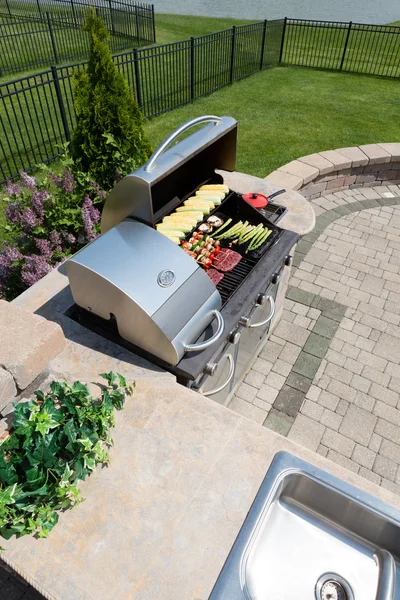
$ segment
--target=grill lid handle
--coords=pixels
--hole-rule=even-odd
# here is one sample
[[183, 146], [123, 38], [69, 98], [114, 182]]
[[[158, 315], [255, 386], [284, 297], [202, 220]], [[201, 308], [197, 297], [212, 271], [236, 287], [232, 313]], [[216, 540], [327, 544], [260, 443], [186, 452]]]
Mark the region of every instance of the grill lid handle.
[[204, 123], [214, 123], [216, 127], [221, 123], [222, 119], [221, 117], [210, 115], [206, 115], [204, 116], [198, 117], [191, 120], [182, 125], [167, 137], [155, 151], [150, 158], [147, 164], [145, 165], [144, 170], [148, 172], [154, 168], [157, 161], [171, 143], [184, 132], [189, 129], [197, 125]]
[[213, 336], [209, 339], [203, 342], [196, 344], [188, 344], [184, 345], [185, 352], [191, 352], [203, 350], [207, 348], [220, 338], [224, 330], [224, 320], [221, 314], [218, 310], [214, 310], [210, 312], [213, 314], [217, 320], [218, 326], [217, 330]]

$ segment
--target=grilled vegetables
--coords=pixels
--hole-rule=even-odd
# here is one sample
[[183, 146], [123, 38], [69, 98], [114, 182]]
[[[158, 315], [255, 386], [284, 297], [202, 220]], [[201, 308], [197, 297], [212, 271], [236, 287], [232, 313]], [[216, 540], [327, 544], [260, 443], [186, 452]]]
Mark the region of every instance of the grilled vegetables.
[[248, 242], [248, 246], [245, 252], [253, 251], [260, 247], [267, 239], [272, 232], [272, 230], [270, 230], [262, 224], [256, 226], [249, 224], [246, 220], [244, 223], [240, 221], [227, 229], [226, 228], [231, 221], [227, 220], [225, 224], [216, 231], [214, 233], [215, 238], [219, 240], [231, 240], [231, 243], [240, 245]]

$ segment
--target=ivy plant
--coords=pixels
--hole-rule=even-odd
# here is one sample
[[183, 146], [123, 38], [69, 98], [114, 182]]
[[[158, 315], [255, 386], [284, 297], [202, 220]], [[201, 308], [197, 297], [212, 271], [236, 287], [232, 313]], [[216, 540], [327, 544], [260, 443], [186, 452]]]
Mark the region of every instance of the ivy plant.
[[58, 521], [58, 511], [71, 508], [83, 500], [78, 487], [79, 480], [83, 480], [100, 464], [109, 463], [108, 449], [113, 444], [109, 429], [114, 426], [114, 409], [122, 410], [126, 396], [132, 394], [133, 386], [128, 384], [122, 375], [111, 372], [100, 375], [106, 381], [99, 399], [93, 399], [87, 386], [78, 381], [70, 385], [65, 382], [52, 382], [48, 395], [40, 391], [35, 392], [36, 399], [15, 404], [13, 431], [0, 445], [0, 535], [7, 540], [14, 535], [19, 537], [28, 534], [46, 537]]

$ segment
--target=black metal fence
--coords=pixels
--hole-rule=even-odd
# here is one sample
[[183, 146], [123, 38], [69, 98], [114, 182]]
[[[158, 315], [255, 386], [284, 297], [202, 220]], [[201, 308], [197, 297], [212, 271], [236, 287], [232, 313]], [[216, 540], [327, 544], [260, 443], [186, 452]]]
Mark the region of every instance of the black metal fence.
[[[400, 77], [400, 28], [392, 27], [283, 19], [242, 26], [176, 43], [137, 49], [114, 56], [114, 61], [127, 80], [136, 97], [145, 117], [151, 117], [192, 101], [244, 77], [278, 64], [296, 65], [396, 77]], [[84, 68], [84, 62], [63, 67], [54, 67], [41, 73], [0, 85], [0, 181], [17, 175], [21, 169], [29, 169], [41, 162], [48, 162], [61, 153], [61, 145], [70, 139], [75, 121], [73, 98], [72, 77], [74, 70]]]
[[[78, 11], [78, 7], [71, 3], [69, 13], [65, 11], [58, 13], [42, 12], [40, 18], [0, 14], [0, 77], [8, 72], [15, 72], [39, 66], [46, 66], [87, 58], [89, 45], [87, 33], [83, 30], [82, 25], [87, 8]], [[128, 5], [110, 1], [110, 7], [95, 6], [96, 11], [103, 20], [110, 33], [110, 45], [112, 52], [118, 52], [128, 48], [155, 43], [154, 9], [152, 5], [147, 6], [136, 4]]]
[[364, 74], [400, 78], [400, 27], [385, 25], [373, 25], [343, 22], [317, 21], [293, 19], [285, 19], [285, 36], [282, 63], [287, 65], [302, 66]]

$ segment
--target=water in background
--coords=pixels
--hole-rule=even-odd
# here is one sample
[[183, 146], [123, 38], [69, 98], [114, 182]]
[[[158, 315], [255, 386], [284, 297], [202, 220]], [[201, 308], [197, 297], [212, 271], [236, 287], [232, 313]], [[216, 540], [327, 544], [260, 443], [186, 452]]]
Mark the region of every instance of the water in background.
[[155, 7], [156, 13], [171, 13], [255, 20], [276, 19], [285, 17], [322, 20], [349, 21], [363, 23], [382, 24], [400, 20], [400, 5], [399, 0], [358, 0], [349, 1], [337, 0], [221, 0], [173, 0], [151, 0]]

